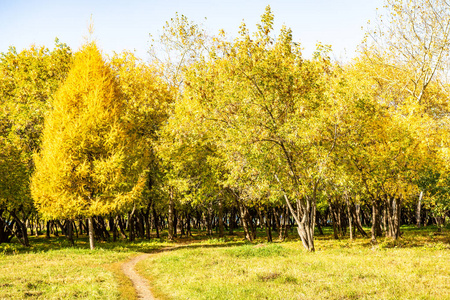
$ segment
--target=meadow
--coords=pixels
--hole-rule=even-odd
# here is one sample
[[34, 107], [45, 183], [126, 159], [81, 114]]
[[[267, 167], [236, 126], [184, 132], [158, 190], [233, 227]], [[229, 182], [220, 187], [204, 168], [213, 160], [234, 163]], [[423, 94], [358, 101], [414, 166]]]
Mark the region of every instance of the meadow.
[[263, 231], [253, 243], [244, 241], [242, 232], [222, 238], [205, 236], [202, 232], [195, 232], [193, 237], [178, 238], [177, 242], [169, 243], [163, 238], [149, 241], [141, 240], [132, 243], [124, 241], [98, 243], [95, 251], [90, 251], [87, 238], [80, 238], [72, 248], [64, 238], [32, 238], [32, 248], [25, 248], [16, 243], [0, 245], [0, 299], [137, 299], [131, 281], [121, 272], [121, 263], [140, 253], [153, 253], [150, 257], [137, 265], [137, 271], [149, 280], [154, 295], [159, 299], [450, 299], [450, 246], [449, 227], [439, 234], [434, 227], [418, 229], [411, 227], [402, 227], [403, 237], [396, 242], [386, 239], [373, 246], [368, 239], [348, 239], [334, 240], [328, 227], [323, 236], [317, 236], [315, 254], [304, 251], [300, 241], [293, 234], [284, 242], [265, 243]]

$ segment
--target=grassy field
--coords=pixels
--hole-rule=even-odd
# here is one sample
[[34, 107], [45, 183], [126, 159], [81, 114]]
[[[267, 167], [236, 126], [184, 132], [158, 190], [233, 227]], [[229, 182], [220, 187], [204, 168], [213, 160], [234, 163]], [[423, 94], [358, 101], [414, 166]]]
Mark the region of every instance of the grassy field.
[[[148, 259], [137, 264], [138, 271], [150, 280], [155, 295], [162, 299], [450, 299], [450, 237], [448, 228], [441, 234], [434, 234], [434, 228], [418, 229], [403, 227], [404, 234], [400, 241], [395, 243], [389, 240], [381, 240], [378, 245], [371, 245], [368, 239], [358, 239], [352, 242], [346, 239], [336, 241], [331, 239], [331, 235], [319, 236], [316, 241], [317, 253], [306, 253], [293, 233], [287, 242], [264, 243], [263, 232], [255, 243], [244, 243], [242, 235], [208, 239], [200, 234], [190, 238], [179, 239], [177, 243], [168, 243], [163, 240], [107, 243], [98, 243], [95, 251], [89, 251], [86, 239], [78, 240], [75, 247], [70, 247], [64, 238], [31, 238], [32, 248], [24, 248], [17, 244], [0, 244], [0, 299], [137, 299], [130, 281], [121, 273], [121, 263], [142, 252], [156, 252]], [[155, 251], [174, 246], [172, 250], [160, 252]]]
[[54, 238], [48, 239], [31, 237], [32, 248], [25, 248], [17, 244], [0, 244], [0, 299], [136, 299], [135, 291], [130, 281], [122, 273], [120, 263], [141, 252], [151, 252], [168, 244], [161, 242], [144, 242], [128, 243], [124, 242], [110, 243], [97, 243], [95, 251], [89, 251], [86, 239], [78, 240], [75, 247], [70, 247], [64, 238]]
[[317, 238], [317, 253], [303, 252], [300, 241], [289, 241], [284, 243], [260, 244], [250, 244], [234, 240], [213, 240], [199, 244], [193, 244], [181, 249], [155, 254], [149, 260], [141, 262], [136, 268], [151, 281], [155, 294], [162, 299], [450, 299], [450, 240], [448, 234], [436, 235], [430, 230], [414, 231], [404, 228], [405, 232], [404, 237], [396, 243], [386, 240], [375, 246], [371, 245], [367, 239], [360, 239], [350, 242], [348, 240], [334, 241], [329, 236]]

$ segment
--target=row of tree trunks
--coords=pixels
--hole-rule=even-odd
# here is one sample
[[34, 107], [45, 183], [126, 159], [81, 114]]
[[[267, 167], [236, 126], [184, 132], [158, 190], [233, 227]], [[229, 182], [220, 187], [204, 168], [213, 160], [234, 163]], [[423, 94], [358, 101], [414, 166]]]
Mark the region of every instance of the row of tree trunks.
[[[38, 219], [37, 215], [20, 213], [20, 217], [15, 211], [5, 213], [0, 209], [0, 243], [9, 242], [15, 235], [22, 244], [29, 245], [28, 232], [39, 235], [40, 231], [45, 231], [47, 236], [60, 234], [65, 235], [70, 243], [74, 245], [74, 235], [87, 234], [95, 239], [108, 240], [112, 234], [113, 241], [120, 237], [133, 241], [136, 237], [151, 239], [151, 232], [156, 231], [155, 237], [159, 238], [161, 230], [167, 228], [169, 240], [179, 236], [191, 235], [191, 228], [207, 230], [208, 235], [212, 235], [214, 230], [223, 238], [226, 229], [231, 235], [238, 226], [243, 228], [245, 240], [253, 241], [256, 237], [256, 231], [258, 227], [264, 231], [269, 242], [273, 240], [272, 233], [276, 231], [280, 240], [284, 240], [288, 234], [288, 230], [295, 222], [299, 234], [305, 247], [313, 251], [315, 245], [308, 242], [313, 239], [315, 225], [319, 233], [323, 235], [322, 226], [333, 225], [333, 234], [336, 239], [348, 236], [353, 240], [358, 232], [363, 237], [368, 236], [363, 227], [363, 223], [371, 225], [371, 238], [375, 243], [377, 238], [384, 234], [394, 239], [398, 239], [401, 235], [400, 224], [415, 222], [427, 224], [433, 220], [442, 228], [444, 222], [444, 218], [436, 218], [427, 210], [420, 210], [422, 192], [418, 200], [417, 209], [403, 208], [401, 198], [388, 195], [374, 197], [370, 206], [362, 206], [355, 203], [348, 194], [341, 198], [328, 198], [329, 207], [322, 213], [312, 210], [314, 197], [302, 199], [292, 203], [286, 198], [286, 204], [282, 206], [268, 206], [251, 207], [246, 205], [236, 196], [235, 206], [224, 208], [223, 199], [218, 198], [202, 207], [192, 208], [189, 204], [175, 205], [174, 194], [170, 198], [167, 216], [157, 213], [154, 203], [150, 202], [145, 208], [134, 209], [126, 215], [111, 216], [107, 218], [95, 216], [84, 221], [80, 220], [55, 220], [44, 222]], [[42, 224], [46, 224], [47, 230], [42, 230]], [[3, 215], [7, 215], [9, 219], [4, 219]], [[367, 216], [371, 215], [370, 222]]]

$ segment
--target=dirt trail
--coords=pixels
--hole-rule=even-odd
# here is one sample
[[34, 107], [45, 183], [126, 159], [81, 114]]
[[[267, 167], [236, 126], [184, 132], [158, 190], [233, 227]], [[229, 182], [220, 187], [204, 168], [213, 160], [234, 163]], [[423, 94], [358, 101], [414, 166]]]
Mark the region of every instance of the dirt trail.
[[147, 280], [140, 275], [135, 271], [135, 265], [140, 261], [147, 258], [152, 254], [144, 254], [135, 257], [131, 260], [127, 262], [122, 265], [122, 269], [125, 275], [132, 281], [138, 295], [138, 299], [149, 300], [153, 300], [155, 299], [150, 290], [149, 284]]
[[195, 241], [187, 241], [179, 245], [171, 246], [160, 249], [152, 253], [143, 254], [135, 257], [129, 261], [122, 264], [122, 269], [124, 273], [132, 282], [136, 290], [139, 299], [146, 300], [156, 300], [156, 298], [152, 295], [148, 281], [136, 272], [135, 267], [136, 264], [141, 261], [147, 259], [150, 255], [166, 251], [170, 251], [178, 249], [183, 248], [191, 244], [195, 243]]

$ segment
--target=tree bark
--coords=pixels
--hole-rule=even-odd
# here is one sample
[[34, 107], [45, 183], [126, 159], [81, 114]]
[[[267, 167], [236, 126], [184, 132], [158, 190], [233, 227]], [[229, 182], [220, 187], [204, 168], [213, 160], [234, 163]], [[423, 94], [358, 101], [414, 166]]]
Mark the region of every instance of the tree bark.
[[69, 243], [73, 246], [75, 245], [73, 235], [73, 228], [72, 221], [70, 220], [65, 221], [67, 222], [67, 236]]
[[417, 207], [416, 214], [416, 224], [417, 228], [420, 228], [421, 226], [421, 203], [423, 195], [423, 191], [420, 191]]
[[152, 206], [152, 211], [154, 224], [156, 232], [156, 238], [160, 238], [159, 231], [158, 216], [155, 209], [155, 205], [153, 203]]
[[219, 237], [223, 237], [224, 235], [224, 229], [223, 212], [223, 206], [222, 199], [218, 199], [218, 213], [219, 233]]
[[174, 239], [174, 204], [173, 193], [173, 189], [171, 186], [169, 194], [168, 218], [168, 239], [169, 241], [173, 241]]
[[264, 222], [266, 232], [267, 240], [268, 242], [272, 242], [271, 224], [270, 223], [270, 213], [267, 208], [264, 210], [264, 214], [265, 224]]
[[[15, 211], [11, 211], [10, 213], [11, 215], [14, 219], [19, 229], [20, 234], [16, 234], [16, 236], [21, 243], [25, 246], [28, 247], [30, 246], [28, 238], [27, 229], [26, 225], [18, 218]], [[21, 234], [21, 238], [20, 236]]]
[[314, 242], [314, 234], [315, 220], [316, 206], [315, 200], [318, 183], [316, 182], [314, 189], [313, 196], [311, 197], [306, 196], [305, 198], [297, 200], [297, 213], [293, 208], [285, 192], [284, 197], [287, 205], [298, 226], [297, 229], [299, 235], [302, 241], [303, 246], [309, 251], [313, 252], [315, 251]]
[[401, 202], [400, 198], [396, 197], [392, 197], [388, 195], [386, 195], [386, 209], [388, 220], [388, 225], [387, 236], [391, 237], [392, 239], [397, 240], [400, 236], [400, 220], [401, 206]]
[[348, 217], [349, 229], [350, 240], [353, 240], [353, 227], [352, 229], [353, 221], [350, 206], [349, 196], [347, 195], [345, 195], [347, 207], [347, 213]]
[[248, 226], [246, 214], [248, 214], [248, 212], [243, 204], [239, 203], [238, 204], [241, 216], [242, 225], [244, 230], [245, 236], [245, 237], [248, 241], [252, 241], [252, 235]]
[[209, 237], [210, 236], [212, 236], [212, 231], [213, 211], [212, 202], [209, 202], [207, 205], [207, 211], [206, 218], [207, 222], [206, 223]]
[[228, 233], [229, 235], [233, 235], [233, 230], [235, 227], [236, 221], [235, 223], [236, 217], [234, 211], [234, 207], [230, 210], [229, 215], [229, 219]]
[[354, 220], [355, 220], [354, 224], [359, 233], [364, 237], [368, 237], [367, 233], [365, 231], [362, 227], [360, 213], [360, 206], [358, 205], [354, 205], [353, 214], [354, 212]]
[[89, 238], [90, 250], [93, 250], [95, 248], [94, 241], [94, 230], [93, 221], [92, 217], [89, 217], [88, 220]]
[[376, 201], [377, 200], [373, 199], [372, 204], [372, 220], [371, 235], [371, 239], [372, 243], [376, 243], [378, 241], [376, 240], [377, 234], [377, 229], [376, 229], [378, 221], [378, 210], [376, 205]]

